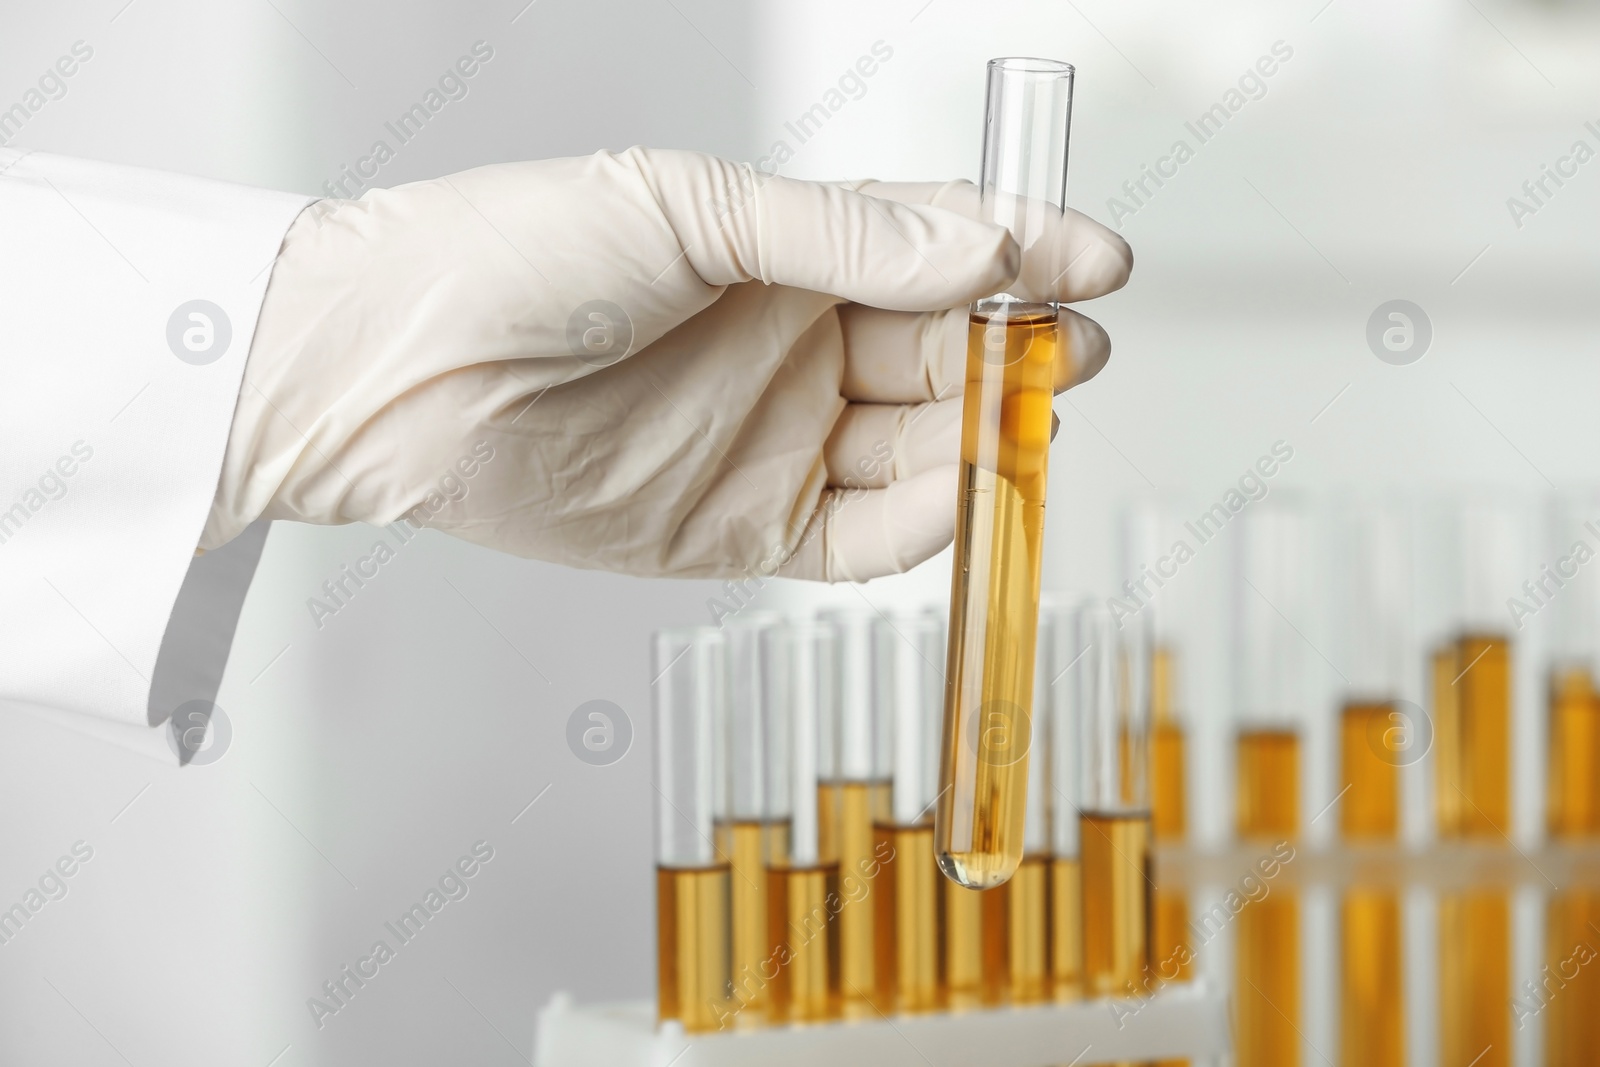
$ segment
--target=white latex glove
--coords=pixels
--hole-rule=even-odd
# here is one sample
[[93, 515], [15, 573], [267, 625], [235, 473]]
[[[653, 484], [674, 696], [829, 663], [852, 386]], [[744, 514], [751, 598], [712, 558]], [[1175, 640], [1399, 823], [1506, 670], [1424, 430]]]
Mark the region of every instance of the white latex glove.
[[[408, 520], [520, 556], [642, 575], [701, 577], [770, 573], [834, 581], [900, 572], [938, 552], [953, 536], [967, 304], [1001, 289], [1036, 299], [1083, 300], [1120, 288], [1131, 270], [1131, 252], [1115, 233], [1072, 211], [1051, 239], [1021, 253], [1004, 228], [974, 220], [979, 199], [972, 184], [822, 184], [767, 177], [746, 166], [695, 153], [636, 149], [617, 154], [493, 166], [311, 207], [292, 226], [271, 275], [203, 547], [221, 545], [259, 516], [323, 524]], [[1058, 389], [1088, 378], [1106, 361], [1110, 342], [1095, 323], [1067, 313]], [[591, 300], [622, 308], [622, 321], [589, 317]]]

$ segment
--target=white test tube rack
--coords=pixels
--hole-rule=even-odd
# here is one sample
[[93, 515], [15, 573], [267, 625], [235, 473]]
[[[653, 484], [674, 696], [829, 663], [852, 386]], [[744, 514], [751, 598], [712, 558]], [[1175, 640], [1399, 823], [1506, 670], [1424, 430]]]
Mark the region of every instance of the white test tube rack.
[[1228, 997], [1213, 983], [1199, 980], [1168, 986], [1142, 1001], [1097, 999], [949, 1013], [911, 1014], [867, 1020], [687, 1034], [677, 1022], [656, 1023], [654, 1003], [643, 1001], [578, 1006], [568, 993], [559, 993], [539, 1012], [533, 1060], [535, 1067], [711, 1067], [835, 1067], [848, 1063], [869, 1063], [879, 1067], [1054, 1067], [1181, 1058], [1205, 1061], [1231, 1052]]

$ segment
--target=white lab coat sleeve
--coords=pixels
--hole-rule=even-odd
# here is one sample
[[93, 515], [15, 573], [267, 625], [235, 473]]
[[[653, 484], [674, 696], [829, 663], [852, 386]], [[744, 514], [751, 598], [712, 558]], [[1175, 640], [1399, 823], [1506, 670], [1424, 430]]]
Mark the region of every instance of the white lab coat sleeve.
[[194, 555], [215, 491], [257, 317], [284, 234], [309, 199], [174, 174], [36, 153], [0, 150], [0, 710], [33, 714], [176, 763], [179, 749], [161, 728], [180, 704], [213, 699], [266, 529], [258, 526], [214, 554]]

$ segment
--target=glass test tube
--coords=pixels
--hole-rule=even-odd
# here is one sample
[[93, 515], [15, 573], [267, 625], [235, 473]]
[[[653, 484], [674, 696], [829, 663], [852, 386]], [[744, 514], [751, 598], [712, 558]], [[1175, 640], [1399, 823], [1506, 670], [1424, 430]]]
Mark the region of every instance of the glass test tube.
[[[1446, 671], [1452, 676], [1435, 684], [1450, 691], [1452, 746], [1439, 750], [1439, 792], [1454, 799], [1453, 825], [1446, 825], [1441, 811], [1440, 836], [1498, 842], [1510, 832], [1511, 658], [1504, 599], [1523, 577], [1516, 572], [1522, 560], [1522, 518], [1512, 501], [1480, 496], [1466, 501], [1459, 510], [1462, 611]], [[1479, 1067], [1502, 1067], [1512, 1061], [1511, 907], [1505, 889], [1457, 889], [1441, 894], [1439, 903], [1440, 1045], [1442, 1062], [1480, 1057]]]
[[1340, 715], [1340, 826], [1345, 839], [1397, 840], [1400, 830], [1400, 766], [1410, 762], [1409, 745], [1422, 742], [1419, 723], [1412, 723], [1395, 705], [1401, 693], [1407, 642], [1410, 579], [1408, 530], [1400, 511], [1382, 502], [1353, 502], [1342, 507], [1331, 525], [1329, 543], [1335, 561], [1331, 571], [1338, 640], [1334, 654], [1343, 667], [1345, 687]]
[[891, 787], [887, 815], [877, 822], [874, 856], [879, 865], [872, 887], [875, 915], [877, 993], [872, 1000], [885, 1012], [921, 1012], [940, 1007], [937, 915], [941, 882], [933, 852], [932, 810], [936, 792], [938, 728], [942, 709], [944, 633], [942, 620], [930, 611], [893, 613], [877, 620], [873, 635], [875, 698], [890, 729]]
[[1151, 639], [1147, 620], [1140, 616], [1114, 621], [1107, 609], [1099, 604], [1085, 604], [1077, 610], [1078, 640], [1084, 650], [1077, 680], [1084, 752], [1084, 771], [1079, 792], [1083, 933], [1084, 990], [1092, 996], [1143, 996], [1153, 985], [1150, 952], [1150, 892], [1152, 871], [1148, 784]]
[[1079, 999], [1083, 990], [1083, 908], [1078, 801], [1083, 753], [1081, 742], [1079, 671], [1086, 670], [1076, 612], [1081, 604], [1050, 598], [1042, 606], [1039, 633], [1039, 658], [1045, 663], [1049, 683], [1035, 691], [1035, 710], [1048, 718], [1047, 746], [1039, 750], [1049, 761], [1049, 839], [1051, 858], [1050, 972], [1055, 1000]]
[[873, 856], [875, 825], [886, 816], [889, 797], [889, 720], [884, 707], [875, 699], [873, 636], [878, 613], [867, 606], [828, 610], [819, 617], [836, 633], [831, 765], [825, 767], [823, 796], [826, 803], [824, 829], [837, 835], [831, 850], [838, 860], [842, 906], [839, 917], [841, 993], [847, 1014], [873, 1014], [867, 1005], [878, 984], [876, 976], [875, 905], [869, 901], [872, 877], [878, 866]]
[[[1304, 519], [1296, 508], [1273, 499], [1256, 503], [1239, 517], [1234, 559], [1235, 663], [1238, 720], [1236, 830], [1239, 838], [1269, 847], [1275, 842], [1293, 840], [1299, 831], [1301, 746], [1303, 727], [1302, 639], [1292, 620], [1304, 621], [1303, 576], [1305, 570]], [[1300, 916], [1298, 896], [1288, 888], [1275, 888], [1269, 895], [1243, 908], [1237, 919], [1235, 974], [1236, 1062], [1242, 1067], [1281, 1067], [1300, 1063]]]
[[[1028, 299], [1038, 292], [999, 293], [975, 302], [970, 311], [951, 605], [936, 843], [939, 865], [948, 877], [971, 888], [988, 888], [1006, 881], [1022, 860], [1031, 699], [1043, 535], [1046, 465], [1056, 378], [1060, 345], [1057, 305]], [[1024, 277], [1048, 285], [1065, 265], [1031, 260], [1054, 258], [1054, 237], [1064, 206], [1073, 67], [1049, 60], [1009, 58], [989, 62], [980, 193], [983, 218], [1006, 226], [1031, 259]]]
[[[1158, 844], [1180, 845], [1187, 837], [1187, 736], [1180, 670], [1188, 647], [1183, 626], [1191, 622], [1194, 575], [1173, 584], [1179, 573], [1172, 547], [1177, 542], [1183, 521], [1160, 500], [1146, 499], [1124, 509], [1121, 526], [1121, 571], [1126, 577], [1120, 593], [1149, 617], [1153, 640], [1151, 659], [1150, 792], [1153, 840]], [[1186, 890], [1157, 885], [1153, 894], [1152, 955], [1156, 973], [1162, 981], [1186, 981], [1192, 976], [1192, 959], [1188, 944], [1189, 902]], [[1162, 1067], [1173, 1067], [1181, 1061], [1163, 1061]]]
[[1459, 838], [1463, 797], [1457, 788], [1460, 746], [1457, 695], [1456, 643], [1461, 617], [1462, 538], [1455, 504], [1444, 500], [1425, 500], [1416, 510], [1412, 554], [1417, 582], [1415, 625], [1419, 644], [1426, 652], [1425, 672], [1428, 694], [1428, 711], [1432, 719], [1433, 745], [1425, 757], [1431, 773], [1435, 837], [1442, 839]]
[[834, 806], [822, 776], [829, 746], [828, 726], [835, 697], [835, 635], [832, 628], [807, 619], [769, 630], [761, 638], [770, 655], [767, 661], [767, 769], [769, 803], [773, 818], [787, 820], [787, 832], [767, 835], [768, 935], [770, 962], [763, 966], [769, 1017], [776, 1022], [803, 1022], [833, 1018], [839, 1013], [839, 878], [835, 839], [827, 824]]
[[1181, 583], [1168, 588], [1168, 582], [1178, 574], [1169, 550], [1178, 537], [1180, 523], [1171, 510], [1156, 500], [1143, 500], [1124, 509], [1121, 519], [1121, 572], [1126, 576], [1121, 591], [1125, 601], [1137, 605], [1140, 614], [1149, 615], [1152, 635], [1151, 809], [1153, 831], [1156, 841], [1182, 841], [1187, 833], [1186, 733], [1182, 719], [1183, 705], [1179, 671], [1183, 646], [1181, 627], [1186, 587]]
[[1600, 535], [1590, 532], [1600, 528], [1600, 493], [1568, 492], [1555, 496], [1548, 510], [1547, 563], [1536, 578], [1529, 579], [1519, 598], [1524, 608], [1550, 614], [1550, 664], [1548, 676], [1548, 756], [1546, 822], [1551, 837], [1573, 838], [1600, 835], [1600, 692], [1597, 688], [1595, 656], [1600, 635], [1596, 612], [1600, 612], [1600, 589], [1594, 569], [1584, 566]]
[[653, 670], [658, 680], [652, 688], [655, 740], [656, 808], [658, 1019], [676, 1019], [690, 1032], [719, 1029], [731, 1013], [730, 872], [714, 845], [718, 793], [717, 736], [726, 697], [725, 638], [709, 626], [658, 631], [653, 642]]
[[[1368, 500], [1342, 505], [1331, 527], [1334, 565], [1331, 572], [1339, 638], [1335, 652], [1347, 682], [1340, 712], [1340, 835], [1347, 841], [1397, 843], [1400, 833], [1400, 766], [1412, 763], [1413, 745], [1426, 743], [1421, 727], [1395, 703], [1402, 689], [1410, 581], [1408, 529], [1399, 510], [1384, 503]], [[1395, 889], [1356, 884], [1344, 891], [1340, 902], [1341, 1062], [1349, 1067], [1401, 1067], [1405, 1059], [1402, 899]]]
[[1463, 614], [1461, 629], [1454, 648], [1454, 678], [1457, 745], [1455, 768], [1441, 768], [1461, 798], [1457, 831], [1460, 836], [1497, 839], [1510, 832], [1511, 657], [1505, 605], [1506, 591], [1517, 588], [1522, 551], [1522, 520], [1510, 501], [1478, 499], [1467, 502], [1461, 511]]
[[[1524, 606], [1550, 616], [1551, 661], [1548, 677], [1548, 757], [1546, 822], [1550, 837], [1567, 842], [1593, 837], [1600, 832], [1600, 699], [1596, 691], [1597, 611], [1600, 607], [1594, 570], [1580, 548], [1592, 552], [1600, 535], [1600, 494], [1588, 491], [1558, 493], [1549, 506], [1545, 557], [1549, 562], [1521, 593]], [[1574, 966], [1582, 947], [1594, 945], [1593, 929], [1600, 926], [1600, 893], [1592, 889], [1565, 889], [1551, 896], [1545, 915], [1544, 945], [1546, 973], [1560, 976], [1560, 994], [1547, 1000], [1544, 1042], [1548, 1067], [1577, 1067], [1591, 1059], [1600, 1042], [1600, 974], [1592, 965]]]
[[763, 635], [781, 623], [781, 617], [771, 612], [748, 612], [725, 624], [728, 671], [728, 699], [723, 705], [724, 721], [720, 730], [724, 753], [723, 794], [720, 800], [716, 839], [720, 858], [730, 866], [731, 902], [731, 944], [734, 993], [741, 1007], [736, 1022], [742, 1026], [760, 1025], [762, 1012], [760, 968], [769, 951], [767, 923], [766, 835], [773, 830], [767, 808], [765, 727], [767, 722], [768, 660], [773, 651], [763, 643]]
[[1303, 578], [1306, 565], [1304, 518], [1295, 507], [1263, 501], [1241, 516], [1234, 558], [1235, 657], [1238, 729], [1236, 826], [1239, 838], [1291, 838], [1299, 832], [1301, 747], [1304, 709], [1303, 640], [1295, 625], [1305, 620]]

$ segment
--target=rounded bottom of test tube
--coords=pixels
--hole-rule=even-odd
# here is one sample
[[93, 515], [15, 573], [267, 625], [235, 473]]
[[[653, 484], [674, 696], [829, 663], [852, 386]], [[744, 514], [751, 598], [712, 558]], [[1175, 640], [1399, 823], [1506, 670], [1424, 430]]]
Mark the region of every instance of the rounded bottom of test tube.
[[1008, 881], [1020, 866], [1021, 856], [1011, 856], [992, 853], [955, 853], [941, 852], [937, 854], [938, 867], [946, 878], [967, 889], [982, 890], [994, 888]]

